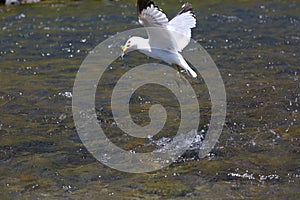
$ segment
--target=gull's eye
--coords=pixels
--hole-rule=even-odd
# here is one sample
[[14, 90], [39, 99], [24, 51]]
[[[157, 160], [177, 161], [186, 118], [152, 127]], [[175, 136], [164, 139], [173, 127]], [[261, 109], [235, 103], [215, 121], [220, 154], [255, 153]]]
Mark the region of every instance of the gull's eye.
[[129, 43], [127, 46], [128, 47], [130, 47]]

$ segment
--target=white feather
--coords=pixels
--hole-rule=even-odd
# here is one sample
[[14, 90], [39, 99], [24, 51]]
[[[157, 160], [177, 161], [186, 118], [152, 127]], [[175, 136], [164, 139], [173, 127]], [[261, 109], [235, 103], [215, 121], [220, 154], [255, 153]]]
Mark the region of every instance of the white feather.
[[160, 10], [152, 4], [147, 8], [142, 10], [139, 16], [139, 21], [146, 29], [148, 35], [148, 39], [137, 37], [133, 37], [128, 40], [125, 46], [128, 45], [133, 49], [138, 50], [143, 53], [151, 57], [163, 60], [169, 64], [174, 64], [178, 65], [189, 72], [195, 79], [197, 75], [190, 67], [179, 52], [180, 52], [187, 46], [190, 41], [191, 35], [191, 28], [194, 28], [196, 25], [196, 20], [191, 12], [191, 11], [184, 12], [178, 15], [169, 21], [166, 15]]

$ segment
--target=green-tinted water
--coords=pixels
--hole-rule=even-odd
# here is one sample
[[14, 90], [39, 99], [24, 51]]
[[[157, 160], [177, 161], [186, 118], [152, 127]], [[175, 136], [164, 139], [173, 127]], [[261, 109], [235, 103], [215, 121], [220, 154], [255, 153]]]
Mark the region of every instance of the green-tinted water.
[[[193, 36], [210, 54], [219, 68], [225, 83], [228, 101], [228, 110], [225, 127], [217, 145], [205, 159], [197, 160], [192, 151], [184, 158], [161, 171], [145, 174], [128, 174], [111, 169], [98, 162], [83, 146], [77, 134], [72, 117], [71, 105], [72, 101], [71, 93], [77, 70], [88, 52], [110, 35], [140, 26], [136, 24], [135, 1], [86, 1], [46, 2], [15, 7], [0, 7], [0, 64], [0, 193], [1, 199], [54, 199], [58, 198], [71, 199], [194, 199], [242, 199], [246, 198], [289, 199], [298, 199], [300, 168], [299, 83], [300, 1], [214, 1], [206, 2], [191, 0], [198, 18], [198, 26], [193, 31]], [[97, 110], [104, 127], [111, 127], [112, 119], [106, 97], [98, 96]], [[156, 1], [171, 16], [175, 15], [181, 3], [177, 1]], [[202, 115], [200, 129], [207, 130], [206, 125], [210, 111], [210, 102], [201, 102]], [[140, 61], [147, 58], [135, 53], [125, 57], [121, 70], [127, 71], [130, 66], [129, 61], [135, 59]], [[131, 113], [140, 113], [140, 102], [151, 101], [150, 97], [145, 96], [132, 100]], [[204, 101], [208, 96], [202, 82], [189, 79], [194, 86], [198, 87]], [[133, 146], [138, 149], [145, 141], [131, 140], [121, 147], [129, 149]], [[137, 115], [132, 117], [138, 122], [148, 120], [147, 115]], [[105, 78], [109, 86], [116, 80], [109, 76]], [[167, 101], [171, 109], [178, 104]], [[119, 133], [121, 143], [127, 138]], [[176, 121], [169, 124], [176, 129]], [[118, 138], [111, 135], [112, 139], [118, 142]], [[173, 134], [171, 128], [166, 134]], [[173, 115], [179, 112], [174, 108]], [[158, 92], [154, 96], [161, 97]]]

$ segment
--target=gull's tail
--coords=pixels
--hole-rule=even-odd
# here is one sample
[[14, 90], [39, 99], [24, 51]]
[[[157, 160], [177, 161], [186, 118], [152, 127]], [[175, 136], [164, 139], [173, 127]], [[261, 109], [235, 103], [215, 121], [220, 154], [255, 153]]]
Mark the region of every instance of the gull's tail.
[[182, 56], [180, 56], [180, 61], [179, 63], [175, 63], [178, 65], [187, 71], [188, 71], [189, 74], [194, 78], [198, 77], [197, 76], [196, 72], [193, 70], [191, 68]]

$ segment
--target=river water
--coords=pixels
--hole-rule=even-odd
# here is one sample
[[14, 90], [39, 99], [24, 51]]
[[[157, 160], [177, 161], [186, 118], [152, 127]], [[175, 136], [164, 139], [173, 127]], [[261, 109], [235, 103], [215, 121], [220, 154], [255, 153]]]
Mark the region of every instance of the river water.
[[[72, 93], [75, 77], [82, 62], [91, 50], [110, 36], [123, 31], [140, 27], [137, 23], [135, 0], [103, 1], [44, 1], [36, 4], [8, 7], [0, 6], [0, 137], [0, 199], [194, 199], [298, 199], [300, 195], [299, 191], [300, 163], [300, 135], [299, 112], [300, 92], [299, 87], [300, 1], [212, 1], [208, 2], [191, 0], [197, 17], [197, 28], [193, 29], [193, 39], [200, 43], [212, 57], [220, 72], [225, 85], [227, 97], [227, 117], [219, 141], [209, 155], [199, 160], [194, 147], [170, 166], [155, 172], [139, 174], [132, 174], [118, 171], [110, 168], [97, 161], [87, 150], [79, 138], [73, 121], [72, 108]], [[187, 78], [193, 86], [202, 85], [199, 89], [201, 95], [201, 120], [198, 130], [204, 134], [209, 126], [210, 107], [209, 95], [203, 81]], [[109, 111], [108, 96], [98, 95], [96, 99], [96, 109], [99, 120], [105, 129], [114, 125], [113, 119]], [[178, 106], [176, 102], [161, 99], [166, 91], [160, 89], [149, 96], [138, 96], [132, 100], [131, 113], [139, 113], [145, 102], [158, 98], [171, 108]], [[109, 135], [112, 140], [126, 149], [134, 148], [137, 152], [145, 141], [136, 139], [130, 140], [120, 133], [115, 133], [119, 136]], [[170, 16], [174, 16], [181, 5], [180, 1], [157, 0], [157, 4]], [[136, 62], [144, 61], [147, 57], [136, 53], [132, 53], [119, 61], [121, 72], [133, 67], [129, 61]], [[169, 120], [170, 128], [166, 130], [162, 142], [177, 129], [177, 120]], [[133, 119], [140, 123], [149, 120], [147, 114], [135, 114]], [[108, 72], [106, 79], [109, 87], [113, 87], [115, 76], [110, 77]], [[179, 114], [177, 109], [171, 110], [170, 116]]]

